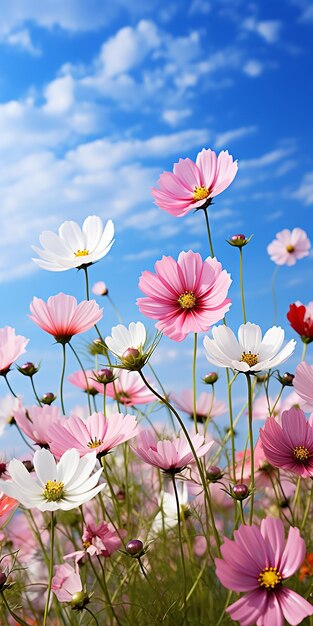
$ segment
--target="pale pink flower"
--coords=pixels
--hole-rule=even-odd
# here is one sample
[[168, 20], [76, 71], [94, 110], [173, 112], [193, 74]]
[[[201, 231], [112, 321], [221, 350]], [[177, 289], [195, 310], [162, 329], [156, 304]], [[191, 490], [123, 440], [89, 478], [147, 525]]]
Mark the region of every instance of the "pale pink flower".
[[[68, 377], [68, 381], [72, 384], [81, 389], [85, 392], [89, 391], [90, 395], [95, 395], [98, 393], [103, 393], [103, 384], [98, 383], [95, 378], [95, 372], [92, 370], [85, 370], [85, 372], [80, 370], [73, 373]], [[86, 381], [87, 377], [88, 387]]]
[[[226, 412], [226, 405], [223, 401], [219, 401], [214, 398], [213, 394], [207, 392], [203, 392], [197, 397], [196, 404], [196, 413], [197, 421], [202, 422], [209, 418], [213, 418], [221, 415]], [[187, 389], [180, 392], [180, 394], [171, 394], [171, 399], [177, 408], [189, 414], [189, 416], [193, 418], [194, 411], [193, 404], [193, 392], [194, 391]]]
[[239, 529], [234, 531], [234, 540], [226, 539], [221, 549], [223, 559], [216, 558], [216, 575], [225, 587], [236, 592], [242, 592], [246, 594], [226, 609], [232, 620], [239, 622], [241, 626], [284, 626], [284, 618], [290, 624], [295, 625], [300, 624], [305, 617], [313, 614], [313, 606], [293, 590], [284, 587], [282, 583], [299, 569], [304, 559], [306, 548], [298, 528], [290, 527], [287, 542], [284, 541], [284, 528], [281, 520], [268, 517], [262, 520], [260, 528], [255, 525], [241, 525]]
[[98, 525], [91, 521], [85, 526], [82, 538], [84, 550], [80, 550], [70, 554], [67, 554], [64, 558], [66, 559], [74, 557], [77, 564], [85, 555], [108, 557], [121, 547], [122, 542], [120, 536], [124, 537], [126, 535], [126, 531], [122, 529], [118, 534], [113, 525], [104, 521], [100, 522]]
[[115, 381], [106, 385], [106, 395], [113, 398], [125, 406], [132, 406], [140, 404], [147, 404], [156, 401], [156, 397], [145, 385], [137, 371], [130, 371], [122, 369], [113, 370], [117, 377]]
[[124, 415], [120, 413], [107, 417], [102, 413], [95, 412], [85, 421], [78, 416], [72, 415], [61, 425], [52, 425], [49, 430], [50, 449], [56, 458], [60, 458], [65, 451], [72, 448], [76, 449], [81, 457], [93, 450], [98, 455], [102, 456], [108, 453], [111, 449], [137, 435], [137, 422], [135, 416], [131, 415]]
[[297, 367], [295, 372], [295, 376], [293, 380], [293, 385], [296, 391], [300, 397], [304, 400], [305, 404], [302, 408], [306, 411], [306, 410], [311, 411], [313, 410], [313, 367], [307, 363], [303, 361]]
[[271, 242], [267, 247], [267, 251], [271, 259], [278, 265], [286, 265], [290, 266], [295, 264], [297, 260], [302, 258], [308, 255], [311, 245], [310, 241], [307, 236], [306, 232], [300, 228], [294, 228], [292, 231], [284, 229], [276, 234], [276, 239]]
[[215, 323], [222, 319], [230, 307], [231, 302], [227, 297], [228, 292], [231, 282], [230, 276], [216, 259], [209, 257], [203, 261], [200, 254], [190, 250], [186, 252], [180, 252], [177, 263], [172, 257], [164, 257], [155, 263], [156, 275], [149, 271], [143, 272], [139, 282], [139, 287], [148, 297], [136, 299], [140, 312], [150, 318], [159, 320], [155, 327], [175, 341], [182, 341], [191, 332], [205, 332]]
[[104, 296], [108, 294], [108, 289], [106, 285], [103, 281], [97, 281], [92, 287], [92, 293], [95, 295], [100, 296]]
[[57, 565], [55, 568], [55, 574], [52, 580], [52, 590], [60, 602], [70, 602], [74, 594], [83, 590], [81, 579], [79, 573], [76, 572], [73, 567], [66, 563], [65, 564]]
[[27, 351], [25, 349], [30, 339], [27, 339], [23, 336], [15, 334], [15, 329], [9, 326], [0, 329], [0, 375], [6, 375], [8, 372], [13, 362], [23, 354]]
[[[284, 398], [280, 398], [276, 404], [274, 410], [272, 410], [276, 401], [277, 400], [269, 396], [268, 401], [266, 395], [259, 396], [253, 403], [253, 418], [255, 419], [266, 420], [268, 417], [273, 416], [281, 424], [281, 416], [283, 412], [293, 407], [300, 408], [303, 410], [305, 404], [302, 398], [294, 391], [293, 391]], [[269, 405], [271, 407], [271, 416], [269, 411]]]
[[14, 410], [14, 419], [21, 430], [33, 441], [37, 444], [43, 447], [49, 443], [48, 431], [54, 423], [58, 429], [64, 421], [64, 417], [60, 415], [59, 407], [50, 405], [25, 407], [24, 408], [20, 400], [18, 409]]
[[179, 159], [179, 162], [174, 164], [173, 173], [169, 172], [163, 172], [158, 181], [159, 189], [155, 188], [152, 189], [152, 194], [158, 207], [176, 217], [182, 217], [192, 210], [206, 206], [208, 206], [213, 198], [223, 192], [232, 182], [237, 172], [238, 168], [237, 161], [234, 162], [233, 158], [227, 151], [223, 151], [217, 156], [215, 152], [210, 149], [203, 149], [198, 154], [195, 163], [189, 158], [183, 159]]
[[[157, 467], [165, 472], [172, 474], [180, 472], [188, 465], [195, 462], [194, 455], [186, 438], [182, 435], [172, 440], [166, 439], [158, 440], [153, 431], [141, 431], [137, 437], [136, 444], [130, 446], [134, 453], [150, 465]], [[207, 453], [215, 443], [213, 440], [205, 445], [203, 436], [198, 434], [191, 438], [192, 443], [198, 458]]]
[[57, 294], [59, 295], [49, 297], [47, 303], [40, 299], [34, 297], [30, 306], [31, 314], [29, 317], [41, 328], [48, 333], [54, 336], [57, 342], [64, 343], [69, 342], [73, 335], [82, 333], [92, 328], [102, 317], [102, 310], [95, 301], [83, 301], [78, 304], [75, 297], [62, 293]]

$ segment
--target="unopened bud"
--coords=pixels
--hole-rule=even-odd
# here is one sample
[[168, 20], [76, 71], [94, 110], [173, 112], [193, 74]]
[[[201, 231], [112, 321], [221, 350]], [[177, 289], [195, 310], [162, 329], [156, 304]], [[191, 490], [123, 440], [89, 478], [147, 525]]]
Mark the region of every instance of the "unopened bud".
[[106, 384], [113, 381], [114, 379], [114, 373], [111, 369], [107, 368], [103, 368], [96, 372], [95, 371], [95, 376], [96, 380], [100, 383]]
[[88, 350], [91, 355], [106, 355], [107, 353], [107, 349], [105, 343], [98, 338], [97, 338], [92, 341], [92, 342], [88, 344]]
[[202, 379], [205, 384], [209, 384], [213, 385], [218, 379], [218, 374], [215, 372], [211, 372], [206, 375], [205, 375], [203, 379]]
[[121, 360], [123, 365], [126, 369], [138, 371], [142, 368], [145, 362], [143, 355], [141, 355], [138, 349], [130, 347], [122, 354]]
[[241, 248], [249, 243], [253, 235], [252, 235], [248, 238], [243, 234], [239, 233], [232, 236], [231, 236], [229, 240], [226, 240], [230, 245]]
[[138, 557], [142, 556], [144, 552], [143, 548], [143, 544], [141, 540], [136, 539], [134, 540], [130, 540], [126, 545], [126, 550], [128, 554], [134, 557]]
[[71, 600], [70, 603], [73, 609], [83, 609], [89, 602], [89, 595], [82, 591], [78, 591], [80, 592], [77, 592], [73, 595]]
[[56, 398], [56, 397], [52, 392], [48, 392], [42, 395], [41, 402], [46, 405], [51, 405], [52, 403]]
[[237, 500], [243, 500], [247, 498], [249, 496], [250, 492], [248, 486], [244, 484], [240, 483], [235, 485], [231, 488], [231, 495]]
[[218, 466], [211, 466], [207, 468], [206, 472], [206, 476], [209, 481], [214, 483], [215, 482], [219, 480], [223, 477], [224, 473]]
[[285, 372], [281, 377], [279, 374], [278, 378], [279, 382], [284, 386], [293, 386], [294, 375], [288, 372]]
[[24, 375], [27, 376], [31, 377], [39, 371], [39, 366], [37, 367], [31, 362], [27, 362], [21, 366], [17, 366], [18, 371]]

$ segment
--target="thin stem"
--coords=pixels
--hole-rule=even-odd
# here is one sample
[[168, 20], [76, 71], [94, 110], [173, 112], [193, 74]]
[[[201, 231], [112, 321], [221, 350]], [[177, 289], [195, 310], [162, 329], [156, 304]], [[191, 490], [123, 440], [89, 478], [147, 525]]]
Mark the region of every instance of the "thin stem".
[[243, 507], [243, 503], [240, 499], [239, 503], [240, 513], [242, 524], [245, 525], [245, 521]]
[[42, 403], [36, 391], [33, 379], [33, 376], [31, 376], [30, 379], [31, 379], [31, 383], [34, 394], [37, 401], [40, 407], [41, 405], [42, 407]]
[[294, 518], [296, 518], [295, 512], [296, 514], [296, 507], [300, 493], [301, 483], [301, 476], [299, 476], [297, 480], [296, 490], [295, 493], [293, 503], [293, 510]]
[[94, 620], [97, 625], [98, 626], [99, 626], [99, 623], [96, 617], [93, 612], [89, 609], [88, 608], [86, 605], [84, 608], [84, 610], [92, 616]]
[[208, 215], [207, 211], [207, 207], [204, 207], [203, 210], [205, 217], [206, 224], [208, 237], [209, 242], [210, 252], [212, 258], [215, 256], [214, 253], [213, 245], [210, 228]]
[[1, 591], [0, 593], [3, 601], [9, 613], [17, 623], [22, 625], [23, 626], [30, 626], [28, 622], [25, 621], [16, 614], [11, 608], [3, 592]]
[[107, 297], [117, 317], [119, 322], [122, 323], [123, 321], [123, 319], [118, 309], [109, 295], [107, 293]]
[[22, 439], [27, 446], [28, 447], [33, 451], [31, 452], [35, 452], [35, 448], [28, 442], [19, 426], [15, 421], [14, 423]]
[[301, 359], [301, 361], [305, 361], [307, 349], [308, 344], [307, 343], [303, 343], [303, 349]]
[[225, 613], [228, 606], [233, 592], [230, 589], [227, 596], [225, 605], [219, 619], [216, 625], [216, 626], [220, 626], [222, 624]]
[[63, 396], [63, 389], [64, 379], [66, 364], [66, 346], [63, 342], [62, 346], [63, 360], [63, 361], [61, 377], [60, 382], [60, 401], [63, 414], [64, 416], [65, 414], [65, 410]]
[[244, 324], [246, 324], [246, 320], [247, 320], [246, 316], [245, 301], [244, 292], [243, 273], [243, 258], [242, 247], [239, 247], [240, 261], [240, 279], [241, 299], [242, 306], [243, 318]]
[[310, 511], [311, 506], [313, 497], [313, 480], [309, 496], [308, 497], [306, 506], [301, 524], [300, 529], [302, 531], [305, 525], [308, 515]]
[[7, 375], [4, 375], [4, 378], [9, 389], [13, 396], [16, 398], [18, 397], [13, 390], [8, 380]]
[[89, 279], [88, 274], [87, 267], [83, 267], [84, 272], [85, 276], [85, 281], [86, 295], [86, 299], [89, 300], [90, 300], [89, 289]]
[[272, 407], [269, 407], [270, 411], [269, 409], [270, 416], [273, 416], [274, 414], [275, 409], [281, 397], [284, 387], [283, 385], [282, 385], [279, 393]]
[[187, 596], [187, 592], [186, 569], [183, 544], [182, 540], [181, 523], [180, 505], [178, 493], [175, 478], [175, 474], [172, 474], [171, 477], [175, 496], [177, 512], [178, 524], [178, 533], [179, 541], [183, 571], [183, 585], [184, 609], [186, 612]]
[[52, 510], [51, 515], [51, 519], [50, 524], [51, 528], [50, 541], [50, 552], [49, 573], [49, 577], [47, 595], [45, 607], [44, 614], [43, 626], [46, 626], [49, 609], [50, 598], [53, 573], [53, 564], [54, 542], [54, 534], [55, 536], [54, 528], [55, 524], [54, 517], [54, 513]]
[[110, 599], [109, 591], [107, 585], [106, 581], [105, 570], [102, 563], [100, 558], [97, 555], [97, 559], [102, 571], [103, 577], [103, 588], [105, 595], [113, 616], [115, 619], [118, 626], [121, 626], [121, 623], [117, 615]]
[[91, 415], [92, 411], [90, 397], [89, 385], [87, 376], [81, 360], [76, 351], [70, 342], [68, 344], [76, 358], [84, 375], [86, 386], [88, 404], [88, 408]]
[[277, 266], [274, 271], [273, 273], [272, 282], [272, 294], [274, 309], [274, 315], [273, 324], [275, 325], [277, 320], [278, 310], [278, 305], [275, 287], [276, 283], [277, 274], [279, 269], [279, 266]]
[[[162, 383], [157, 375], [150, 362], [151, 361], [148, 361], [148, 365], [158, 384], [165, 398], [167, 398], [167, 395]], [[172, 413], [168, 406], [166, 406], [174, 431], [176, 432], [176, 428], [175, 421], [173, 417]]]
[[251, 492], [250, 509], [249, 524], [251, 525], [253, 521], [254, 499], [254, 486], [255, 482], [254, 475], [254, 449], [253, 434], [252, 401], [252, 388], [250, 375], [248, 372], [246, 375], [248, 390], [248, 409], [249, 431], [250, 453], [251, 473], [250, 488]]
[[231, 447], [232, 453], [232, 457], [233, 479], [236, 484], [236, 466], [235, 445], [235, 440], [234, 429], [233, 416], [232, 403], [231, 388], [234, 381], [235, 377], [230, 382], [229, 370], [227, 367], [226, 370], [227, 383], [228, 405], [229, 413], [230, 427]]
[[194, 333], [194, 347], [193, 354], [192, 373], [192, 377], [193, 399], [193, 415], [195, 430], [196, 433], [198, 433], [197, 412], [197, 405], [196, 407], [197, 401], [196, 379], [196, 369], [197, 347], [197, 333]]

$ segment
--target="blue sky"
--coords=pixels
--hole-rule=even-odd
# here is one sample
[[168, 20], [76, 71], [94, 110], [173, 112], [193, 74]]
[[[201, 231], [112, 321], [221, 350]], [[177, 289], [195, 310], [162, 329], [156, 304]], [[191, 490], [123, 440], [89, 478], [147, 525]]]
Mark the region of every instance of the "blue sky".
[[[156, 208], [150, 190], [163, 170], [171, 169], [178, 157], [194, 157], [201, 148], [228, 149], [239, 162], [239, 173], [230, 188], [215, 200], [210, 216], [216, 255], [233, 277], [229, 323], [235, 330], [241, 321], [238, 276], [238, 253], [224, 241], [235, 232], [254, 233], [252, 242], [244, 251], [248, 318], [266, 329], [273, 321], [270, 282], [275, 265], [267, 257], [266, 246], [280, 229], [300, 226], [312, 235], [313, 175], [312, 134], [312, 87], [311, 72], [313, 16], [312, 3], [302, 0], [245, 2], [241, 0], [198, 0], [177, 2], [116, 0], [114, 4], [97, 0], [47, 0], [41, 3], [30, 0], [11, 0], [1, 8], [0, 43], [0, 151], [1, 243], [0, 276], [1, 301], [0, 326], [11, 325], [31, 339], [27, 359], [38, 361], [43, 353], [43, 366], [38, 378], [41, 391], [56, 390], [59, 362], [58, 347], [26, 318], [33, 295], [44, 298], [62, 291], [83, 299], [83, 277], [75, 271], [55, 274], [39, 270], [31, 260], [31, 244], [37, 244], [41, 229], [56, 229], [66, 219], [82, 220], [91, 213], [115, 220], [116, 241], [108, 257], [90, 269], [91, 282], [104, 279], [126, 322], [140, 319], [135, 302], [139, 294], [138, 279], [142, 270], [151, 269], [158, 258], [192, 248], [205, 256], [209, 255], [203, 218], [199, 213], [178, 220]], [[278, 277], [280, 323], [286, 326], [287, 338], [295, 336], [284, 320], [290, 302], [312, 300], [312, 255], [291, 268], [281, 268]], [[188, 339], [180, 345], [164, 339], [154, 361], [168, 388], [189, 386], [192, 341]], [[116, 320], [106, 300], [103, 331], [106, 335]], [[201, 355], [199, 362], [199, 377], [212, 368]], [[25, 381], [12, 372], [11, 378], [21, 393]], [[300, 358], [300, 349], [288, 368], [292, 369]], [[76, 396], [68, 389], [68, 398]]]

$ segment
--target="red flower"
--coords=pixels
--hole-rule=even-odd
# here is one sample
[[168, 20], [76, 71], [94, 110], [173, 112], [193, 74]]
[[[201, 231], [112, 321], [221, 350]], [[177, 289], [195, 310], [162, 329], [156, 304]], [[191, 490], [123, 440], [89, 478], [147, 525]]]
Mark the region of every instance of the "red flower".
[[309, 343], [313, 341], [313, 302], [308, 303], [306, 306], [299, 302], [297, 302], [290, 305], [289, 311], [287, 314], [287, 318], [290, 323], [292, 328], [300, 335], [303, 342], [305, 343]]

